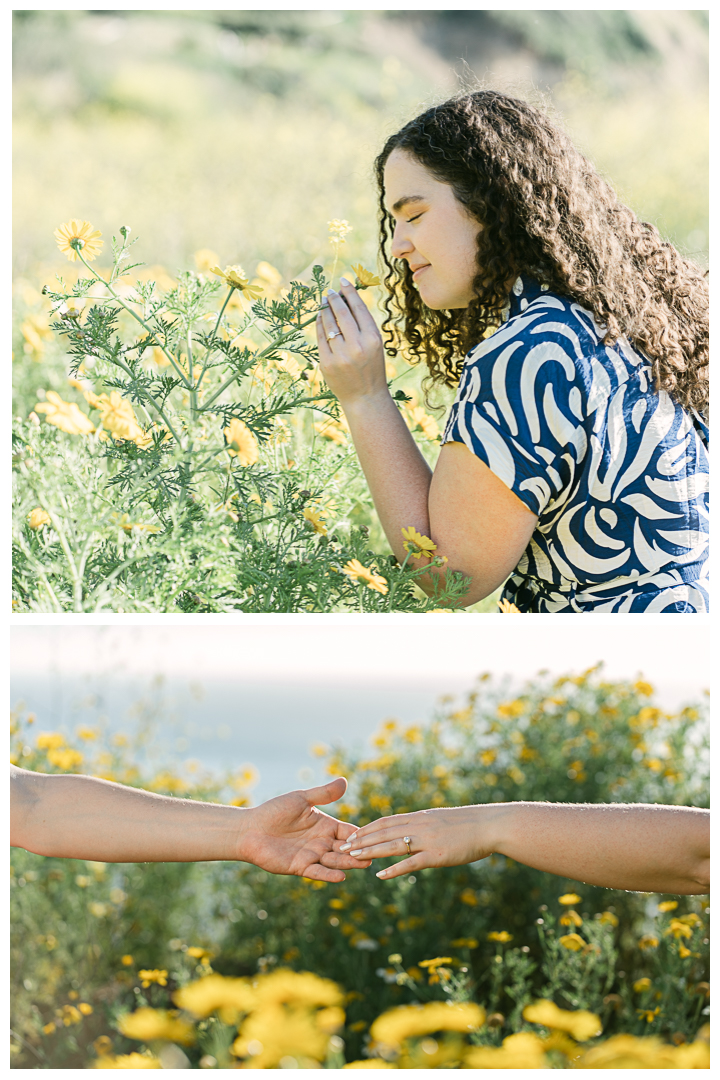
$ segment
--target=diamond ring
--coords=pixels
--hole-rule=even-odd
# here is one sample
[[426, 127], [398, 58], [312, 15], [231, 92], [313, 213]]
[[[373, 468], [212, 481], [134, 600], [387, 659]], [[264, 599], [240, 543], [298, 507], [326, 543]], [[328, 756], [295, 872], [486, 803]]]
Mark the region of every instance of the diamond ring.
[[411, 838], [408, 836], [406, 836], [402, 838], [404, 843], [406, 844], [407, 852], [409, 854], [411, 854]]
[[338, 336], [344, 336], [338, 331], [333, 331], [328, 334], [327, 335], [327, 340], [331, 340]]

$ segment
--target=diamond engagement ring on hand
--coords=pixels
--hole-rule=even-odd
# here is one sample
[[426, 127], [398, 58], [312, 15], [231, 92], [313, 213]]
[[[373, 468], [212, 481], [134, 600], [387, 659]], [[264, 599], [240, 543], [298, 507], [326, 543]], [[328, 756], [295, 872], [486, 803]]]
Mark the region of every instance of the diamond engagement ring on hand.
[[338, 336], [344, 336], [338, 331], [333, 331], [326, 335], [327, 336], [327, 340], [331, 340]]
[[408, 855], [412, 854], [411, 849], [411, 838], [408, 836], [402, 837], [403, 841], [406, 845]]

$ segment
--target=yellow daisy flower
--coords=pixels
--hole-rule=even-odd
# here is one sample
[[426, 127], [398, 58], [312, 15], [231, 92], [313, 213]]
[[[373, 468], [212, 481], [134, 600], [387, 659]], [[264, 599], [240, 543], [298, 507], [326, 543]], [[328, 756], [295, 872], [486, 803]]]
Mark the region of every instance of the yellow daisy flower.
[[242, 267], [238, 265], [227, 265], [224, 271], [216, 265], [209, 268], [212, 273], [222, 278], [230, 287], [246, 294], [251, 299], [256, 301], [263, 291], [262, 287], [254, 284], [251, 284]]
[[303, 511], [303, 517], [312, 525], [314, 532], [324, 536], [328, 536], [328, 532], [323, 512], [307, 506]]
[[342, 572], [346, 574], [353, 582], [363, 581], [369, 588], [379, 592], [384, 595], [388, 593], [387, 580], [376, 573], [371, 569], [366, 568], [356, 559], [351, 559], [343, 568]]
[[411, 553], [413, 558], [420, 558], [424, 556], [431, 557], [433, 552], [437, 549], [437, 545], [433, 543], [431, 539], [419, 533], [413, 526], [401, 530], [402, 536], [405, 537], [403, 546], [405, 550]]
[[167, 970], [155, 969], [144, 969], [137, 972], [144, 988], [148, 988], [152, 982], [162, 986], [166, 986], [168, 973]]
[[366, 287], [371, 287], [380, 285], [380, 281], [379, 277], [368, 270], [358, 263], [357, 266], [353, 266], [351, 267], [356, 277], [358, 285]]
[[188, 1045], [193, 1042], [195, 1037], [192, 1025], [185, 1020], [175, 1019], [166, 1011], [145, 1007], [120, 1017], [118, 1021], [118, 1028], [122, 1034], [129, 1038], [146, 1043], [152, 1040], [161, 1040]]
[[56, 391], [49, 390], [46, 394], [46, 401], [36, 404], [34, 412], [45, 414], [47, 422], [70, 434], [89, 434], [94, 432], [95, 428], [88, 416], [80, 410], [77, 404], [65, 402]]
[[572, 951], [577, 951], [585, 947], [586, 943], [582, 937], [576, 933], [572, 933], [570, 934], [561, 936], [559, 939], [559, 943], [565, 948]]
[[585, 1041], [600, 1034], [602, 1030], [602, 1025], [600, 1019], [597, 1015], [586, 1010], [569, 1011], [559, 1008], [551, 1000], [543, 999], [525, 1007], [522, 1014], [524, 1019], [532, 1023], [540, 1024], [557, 1031], [565, 1031], [578, 1041]]
[[498, 605], [501, 613], [521, 613], [516, 605], [504, 599], [498, 600]]
[[224, 430], [228, 445], [227, 450], [230, 455], [236, 457], [240, 465], [245, 466], [253, 465], [258, 461], [259, 453], [257, 440], [251, 430], [239, 418], [234, 418]]
[[95, 1068], [106, 1069], [158, 1069], [163, 1067], [160, 1059], [150, 1054], [134, 1052], [127, 1055], [109, 1056], [100, 1056], [95, 1063]]
[[93, 231], [92, 226], [89, 222], [74, 219], [66, 223], [61, 224], [54, 232], [59, 249], [67, 255], [69, 260], [74, 261], [78, 260], [78, 250], [82, 250], [83, 256], [87, 261], [93, 261], [102, 250], [103, 242], [99, 239], [102, 234], [98, 230]]
[[90, 405], [100, 411], [102, 418], [101, 422], [103, 427], [117, 439], [134, 441], [140, 448], [145, 448], [152, 443], [151, 437], [145, 433], [137, 420], [131, 403], [122, 397], [117, 391], [113, 390], [109, 396], [104, 393], [98, 396], [89, 391], [84, 394]]
[[30, 527], [34, 530], [41, 528], [42, 526], [51, 524], [51, 519], [45, 510], [40, 507], [35, 507], [28, 515], [27, 520]]

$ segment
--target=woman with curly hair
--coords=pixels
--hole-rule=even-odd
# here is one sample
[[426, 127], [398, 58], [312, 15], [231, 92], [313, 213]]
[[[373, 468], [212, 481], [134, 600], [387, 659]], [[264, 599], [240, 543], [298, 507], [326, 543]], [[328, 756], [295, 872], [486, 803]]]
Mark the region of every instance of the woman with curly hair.
[[[708, 300], [706, 275], [624, 205], [562, 130], [529, 104], [492, 91], [463, 94], [420, 115], [387, 141], [375, 164], [381, 200], [381, 253], [385, 265], [387, 353], [426, 362], [431, 381], [457, 388], [434, 474], [426, 463], [390, 395], [385, 373], [383, 336], [354, 287], [343, 279], [340, 292], [330, 291], [317, 326], [322, 372], [345, 412], [384, 531], [397, 558], [404, 559], [409, 526], [433, 541], [435, 553], [471, 580], [462, 603], [473, 604], [506, 582], [503, 597], [523, 612], [707, 612], [707, 426]], [[426, 574], [425, 590], [432, 593], [438, 569]]]

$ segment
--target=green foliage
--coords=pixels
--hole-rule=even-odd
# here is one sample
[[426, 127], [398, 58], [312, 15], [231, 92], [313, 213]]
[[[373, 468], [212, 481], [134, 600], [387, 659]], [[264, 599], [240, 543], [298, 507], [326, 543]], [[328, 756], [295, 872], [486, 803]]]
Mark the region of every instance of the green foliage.
[[[352, 873], [339, 885], [273, 876], [253, 866], [231, 864], [107, 866], [41, 857], [13, 850], [13, 1027], [51, 1067], [67, 1060], [79, 1066], [90, 1042], [119, 1013], [135, 1003], [166, 1007], [170, 990], [207, 969], [196, 971], [187, 947], [209, 949], [213, 970], [232, 977], [289, 967], [331, 978], [347, 992], [346, 1056], [360, 1057], [369, 1025], [383, 1009], [415, 1001], [475, 999], [501, 1018], [481, 1031], [478, 1042], [495, 1047], [511, 1032], [536, 1029], [521, 1018], [524, 1006], [546, 996], [563, 1009], [588, 1009], [600, 1016], [605, 1036], [618, 1032], [692, 1039], [706, 1018], [707, 904], [703, 897], [662, 898], [578, 884], [495, 856], [474, 864], [381, 881], [373, 871]], [[483, 678], [464, 702], [442, 701], [429, 726], [404, 728], [390, 720], [375, 736], [376, 755], [365, 761], [336, 747], [329, 755], [329, 773], [349, 776], [349, 793], [335, 813], [359, 824], [390, 812], [494, 800], [617, 801], [707, 806], [707, 732], [703, 706], [688, 706], [672, 716], [655, 706], [648, 684], [605, 681], [593, 671], [553, 682], [540, 676], [513, 696], [506, 686]], [[108, 747], [85, 733], [80, 762], [61, 755], [74, 752], [61, 735], [55, 749], [37, 745], [26, 719], [16, 718], [12, 760], [24, 768], [58, 771], [72, 768], [175, 795], [244, 803], [248, 776], [219, 777], [142, 772], [138, 747]], [[42, 1030], [72, 990], [96, 1010], [84, 1023], [43, 1037]], [[141, 967], [168, 970], [168, 989], [138, 986]], [[437, 978], [419, 963], [434, 957], [451, 957]], [[580, 896], [571, 912], [558, 898], [570, 891]], [[133, 1049], [129, 1041], [113, 1037], [117, 1053]], [[562, 943], [571, 933], [582, 939], [576, 951]], [[34, 1054], [23, 1050], [17, 1061], [28, 1068]]]
[[[321, 379], [315, 343], [308, 338], [328, 282], [318, 264], [309, 285], [296, 281], [277, 295], [253, 300], [248, 279], [237, 278], [220, 303], [218, 281], [203, 274], [184, 272], [173, 289], [163, 293], [152, 279], [126, 283], [131, 270], [128, 230], [122, 228], [109, 277], [98, 275], [79, 253], [91, 276], [46, 292], [54, 314], [52, 330], [65, 339], [72, 384], [94, 411], [93, 420], [76, 404], [54, 396], [36, 407], [59, 432], [37, 422], [16, 420], [17, 523], [15, 532], [16, 610], [243, 612], [417, 611], [457, 607], [466, 588], [461, 574], [450, 574], [430, 598], [421, 598], [413, 583], [423, 572], [408, 554], [402, 567], [391, 554], [377, 554], [369, 547], [368, 496], [335, 399]], [[27, 519], [35, 507], [45, 512], [51, 523], [38, 526]]]

